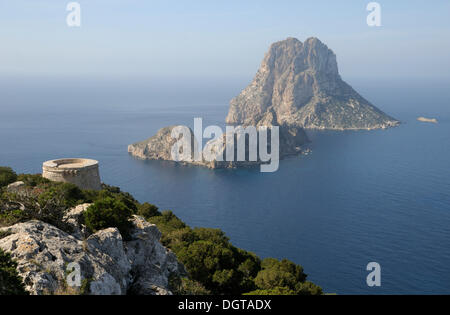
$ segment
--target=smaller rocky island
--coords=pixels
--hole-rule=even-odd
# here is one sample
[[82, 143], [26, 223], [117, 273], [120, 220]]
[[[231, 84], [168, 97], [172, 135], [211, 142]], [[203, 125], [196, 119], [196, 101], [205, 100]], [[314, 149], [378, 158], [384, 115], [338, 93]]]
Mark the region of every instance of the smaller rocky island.
[[438, 120], [434, 118], [430, 118], [421, 117], [417, 118], [418, 121], [428, 123], [432, 123], [437, 124], [438, 122]]
[[[255, 135], [257, 139], [254, 143], [254, 147], [256, 154], [253, 160], [250, 160], [250, 146], [249, 133], [246, 132], [244, 127], [238, 127], [232, 132], [228, 131], [215, 139], [208, 141], [200, 151], [201, 158], [196, 159], [196, 151], [199, 151], [198, 141], [194, 136], [194, 132], [189, 128], [182, 126], [171, 126], [160, 129], [155, 136], [143, 141], [128, 146], [128, 152], [133, 156], [140, 159], [174, 161], [172, 149], [178, 140], [171, 135], [175, 128], [186, 128], [190, 142], [190, 153], [187, 158], [177, 162], [187, 165], [188, 164], [206, 167], [212, 169], [219, 169], [245, 167], [260, 165], [271, 165], [286, 157], [298, 154], [310, 152], [305, 146], [309, 141], [304, 129], [294, 126], [277, 126], [277, 138], [273, 139], [274, 134], [270, 129], [273, 125], [269, 124], [269, 131], [265, 132], [265, 125], [263, 129], [256, 129]], [[265, 144], [267, 153], [271, 155], [269, 160], [263, 160], [261, 157], [261, 133], [266, 134], [267, 140]], [[244, 144], [242, 151], [245, 156], [244, 160], [238, 160], [241, 140]], [[272, 148], [272, 140], [276, 140], [277, 145]], [[229, 154], [231, 150], [231, 159], [227, 158]], [[258, 128], [263, 127], [258, 124]], [[204, 157], [209, 155], [209, 159]], [[230, 149], [229, 144], [233, 147]]]

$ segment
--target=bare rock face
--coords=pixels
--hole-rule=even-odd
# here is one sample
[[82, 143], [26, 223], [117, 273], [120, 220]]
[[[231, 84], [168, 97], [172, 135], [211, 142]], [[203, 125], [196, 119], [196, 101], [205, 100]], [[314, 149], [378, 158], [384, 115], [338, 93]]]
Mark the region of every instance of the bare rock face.
[[63, 222], [71, 229], [71, 235], [78, 239], [83, 239], [87, 237], [88, 233], [86, 228], [83, 223], [83, 214], [91, 204], [85, 203], [87, 204], [82, 204], [75, 207], [71, 209], [65, 214], [63, 218]]
[[[19, 274], [23, 279], [27, 290], [32, 294], [38, 295], [47, 294], [70, 294], [79, 293], [80, 288], [67, 287], [67, 266], [72, 263], [79, 263], [83, 283], [87, 284], [88, 293], [92, 295], [123, 295], [129, 292], [142, 295], [171, 294], [168, 287], [169, 278], [171, 274], [180, 275], [185, 273], [184, 268], [177, 260], [174, 254], [165, 248], [159, 241], [161, 234], [157, 228], [140, 217], [134, 216], [132, 220], [134, 227], [129, 241], [124, 241], [118, 229], [114, 228], [105, 229], [94, 234], [85, 239], [79, 237], [80, 226], [74, 235], [68, 234], [51, 225], [38, 221], [31, 221], [0, 229], [0, 248], [11, 254], [13, 259], [17, 261]], [[68, 220], [76, 226], [76, 217], [87, 205], [83, 205], [74, 210], [71, 216]]]
[[134, 156], [138, 158], [144, 159], [161, 160], [171, 160], [171, 147], [176, 143], [176, 139], [171, 138], [171, 134], [172, 130], [175, 126], [169, 126], [159, 130], [156, 135], [148, 139], [128, 146], [128, 152]]
[[[249, 167], [267, 163], [260, 160], [259, 153], [256, 160], [250, 160], [249, 149], [249, 140], [243, 126], [237, 126], [234, 132], [224, 132], [219, 138], [208, 141], [203, 147], [202, 159], [195, 159], [194, 151], [198, 150], [198, 143], [193, 134], [192, 130], [190, 130], [191, 140], [191, 153], [188, 158], [177, 162], [187, 165], [193, 165], [205, 167], [212, 169], [220, 169]], [[171, 151], [176, 141], [171, 135], [172, 131], [176, 126], [162, 128], [156, 135], [144, 141], [129, 145], [127, 150], [131, 155], [140, 159], [174, 161]], [[279, 127], [279, 159], [292, 155], [299, 154], [303, 152], [302, 146], [309, 142], [309, 140], [303, 128], [296, 126], [290, 126], [284, 125]], [[246, 159], [243, 161], [237, 159], [238, 153], [238, 144], [241, 140], [245, 142], [245, 153]], [[276, 126], [266, 115], [266, 120], [261, 121], [253, 127], [271, 127]], [[229, 142], [234, 143], [233, 161], [227, 160], [227, 145]], [[271, 142], [267, 140], [267, 150], [272, 152]], [[257, 146], [261, 145], [259, 142], [259, 131], [257, 131]], [[270, 131], [267, 138], [271, 138]]]
[[11, 193], [14, 193], [20, 190], [21, 187], [25, 186], [25, 183], [22, 181], [18, 181], [13, 183], [12, 183], [7, 186], [7, 191]]
[[[172, 130], [179, 126], [169, 126], [159, 130], [157, 134], [148, 139], [128, 146], [128, 152], [135, 157], [142, 159], [157, 160], [161, 160], [172, 161], [172, 153], [171, 151], [173, 146], [178, 140], [172, 137]], [[191, 129], [191, 141], [192, 145], [191, 152], [194, 152], [195, 140]]]
[[293, 37], [273, 44], [266, 55], [253, 81], [236, 97], [230, 103], [230, 107], [226, 122], [230, 124], [255, 125], [262, 121], [274, 119], [278, 125], [284, 125], [302, 127], [308, 129], [332, 129], [336, 130], [353, 129], [369, 129], [386, 128], [398, 125], [398, 121], [379, 110], [362, 97], [350, 86], [342, 80], [339, 74], [335, 54], [317, 38], [309, 38], [303, 43]]
[[178, 263], [177, 259], [174, 253], [166, 249], [159, 241], [161, 234], [155, 225], [149, 223], [141, 217], [135, 215], [133, 222], [136, 228], [131, 232], [131, 240], [124, 243], [124, 247], [128, 260], [131, 264], [131, 274], [133, 278], [129, 287], [129, 291], [142, 295], [166, 295], [171, 294], [168, 288], [168, 279], [171, 274], [175, 275], [186, 274], [186, 272], [183, 265]]

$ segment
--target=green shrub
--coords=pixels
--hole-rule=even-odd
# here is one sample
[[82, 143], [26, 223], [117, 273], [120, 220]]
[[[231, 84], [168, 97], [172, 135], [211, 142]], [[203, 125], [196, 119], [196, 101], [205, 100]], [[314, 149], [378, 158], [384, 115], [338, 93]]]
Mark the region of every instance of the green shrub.
[[7, 210], [0, 209], [0, 227], [5, 226], [10, 226], [20, 222], [25, 222], [26, 218], [25, 212], [19, 209], [5, 211]]
[[11, 168], [7, 167], [0, 167], [0, 188], [8, 185], [16, 181], [17, 179], [17, 175]]
[[155, 205], [145, 202], [147, 203], [142, 204], [138, 206], [138, 210], [137, 214], [143, 217], [147, 220], [148, 220], [153, 217], [157, 216], [161, 216], [161, 214], [158, 210], [158, 206], [157, 208]]
[[226, 236], [224, 232], [219, 229], [203, 228], [194, 228], [193, 232], [197, 240], [202, 240], [209, 241], [218, 245], [224, 246], [227, 247], [231, 245], [229, 242], [229, 238]]
[[262, 270], [258, 274], [255, 280], [256, 285], [261, 289], [265, 289], [265, 290], [277, 287], [287, 287], [291, 289], [295, 289], [296, 284], [302, 282], [306, 281], [306, 276], [303, 272], [303, 268], [291, 262], [286, 260], [281, 261], [281, 262], [275, 259], [269, 258], [262, 261]]
[[269, 296], [286, 295], [296, 295], [295, 291], [292, 290], [286, 287], [276, 287], [272, 289], [262, 290], [257, 290], [247, 293], [243, 294], [246, 295], [265, 296], [265, 295]]
[[16, 270], [17, 264], [11, 258], [10, 254], [3, 252], [0, 248], [0, 295], [28, 295], [25, 289], [21, 279]]
[[163, 235], [167, 235], [175, 231], [186, 228], [187, 227], [185, 223], [180, 220], [179, 218], [174, 215], [172, 211], [163, 211], [161, 216], [158, 216], [150, 218], [149, 221], [150, 222], [157, 225], [160, 230], [163, 234]]
[[58, 183], [54, 182], [49, 184], [43, 192], [39, 194], [38, 199], [38, 203], [42, 206], [49, 202], [57, 200], [62, 202], [60, 203], [67, 207], [73, 207], [79, 204], [84, 202], [84, 195], [80, 188], [73, 184], [69, 183]]
[[161, 243], [165, 246], [171, 248], [175, 253], [188, 246], [195, 241], [195, 236], [193, 232], [190, 227], [186, 227], [167, 233], [163, 233], [161, 240]]
[[169, 287], [173, 294], [178, 295], [209, 295], [212, 293], [205, 288], [202, 284], [196, 281], [186, 278], [175, 277], [171, 276], [169, 279]]
[[51, 183], [49, 182], [51, 181], [43, 177], [42, 176], [41, 174], [19, 174], [17, 180], [19, 181], [23, 181], [27, 187], [35, 187], [39, 185]]
[[163, 234], [162, 243], [173, 250], [180, 262], [184, 264], [189, 274], [191, 280], [201, 283], [206, 289], [214, 294], [241, 294], [256, 289], [253, 279], [260, 269], [260, 260], [256, 255], [234, 247], [226, 236], [221, 230], [202, 228], [191, 229], [170, 211], [164, 211], [161, 216], [151, 217], [149, 221], [157, 225]]
[[288, 290], [292, 291], [297, 295], [320, 295], [323, 293], [321, 288], [306, 280], [307, 276], [303, 271], [302, 267], [290, 261], [285, 259], [281, 261], [271, 258], [266, 258], [261, 265], [262, 269], [255, 278], [255, 283], [259, 289], [269, 291], [275, 288], [285, 288]]
[[48, 183], [39, 185], [35, 187], [26, 187], [19, 193], [3, 193], [0, 199], [0, 225], [7, 226], [31, 220], [39, 220], [50, 224], [70, 233], [71, 229], [69, 225], [63, 221], [63, 217], [70, 207], [76, 204], [77, 195], [81, 191], [75, 186], [70, 184], [56, 183]]
[[[20, 174], [17, 179], [24, 182], [25, 186], [19, 193], [15, 194], [3, 192], [0, 196], [0, 225], [6, 226], [35, 219], [51, 224], [69, 233], [72, 233], [70, 225], [64, 223], [63, 218], [69, 209], [83, 203], [93, 203], [109, 198], [120, 201], [124, 204], [127, 209], [136, 214], [138, 202], [128, 193], [121, 192], [119, 188], [105, 185], [103, 185], [103, 190], [97, 191], [82, 190], [75, 185], [70, 183], [52, 182], [39, 175]], [[112, 219], [108, 217], [104, 222], [108, 222]], [[122, 225], [121, 229], [126, 230], [126, 226]]]
[[97, 201], [87, 209], [84, 215], [86, 225], [91, 231], [96, 232], [103, 229], [114, 227], [118, 228], [124, 238], [128, 238], [132, 225], [130, 221], [133, 213], [131, 209], [126, 206], [121, 200], [108, 197]]
[[84, 203], [93, 203], [99, 200], [103, 200], [109, 198], [117, 199], [121, 201], [135, 214], [137, 213], [139, 204], [130, 193], [123, 192], [117, 187], [105, 185], [103, 183], [102, 187], [104, 188], [100, 191], [93, 191], [87, 190], [83, 191], [84, 197]]
[[149, 218], [149, 222], [156, 224], [163, 234], [161, 242], [176, 254], [179, 261], [183, 263], [192, 281], [199, 283], [207, 290], [214, 294], [228, 294], [237, 295], [251, 292], [247, 294], [276, 295], [311, 295], [322, 294], [321, 288], [306, 280], [307, 276], [303, 271], [302, 267], [288, 260], [280, 261], [271, 257], [262, 261], [254, 254], [235, 247], [230, 242], [223, 231], [217, 229], [199, 228], [192, 229], [184, 223], [170, 211], [165, 211], [159, 216], [153, 216]]
[[39, 220], [53, 225], [67, 232], [71, 232], [69, 226], [63, 222], [63, 218], [69, 209], [84, 201], [84, 194], [77, 186], [69, 183], [51, 182], [43, 178], [39, 175], [27, 175], [23, 174], [18, 176], [18, 180], [25, 182], [25, 187], [21, 187], [19, 192], [11, 193], [4, 191], [0, 197], [0, 225], [10, 225], [31, 220]]
[[322, 288], [309, 281], [304, 281], [306, 282], [297, 284], [296, 289], [297, 296], [298, 295], [323, 295], [323, 291]]
[[194, 242], [187, 247], [182, 249], [177, 253], [177, 257], [182, 261], [188, 271], [191, 278], [203, 284], [207, 289], [214, 290], [213, 293], [217, 293], [222, 292], [229, 287], [232, 274], [221, 274], [226, 269], [230, 270], [233, 265], [233, 252], [228, 248], [217, 245], [212, 242], [203, 240]]

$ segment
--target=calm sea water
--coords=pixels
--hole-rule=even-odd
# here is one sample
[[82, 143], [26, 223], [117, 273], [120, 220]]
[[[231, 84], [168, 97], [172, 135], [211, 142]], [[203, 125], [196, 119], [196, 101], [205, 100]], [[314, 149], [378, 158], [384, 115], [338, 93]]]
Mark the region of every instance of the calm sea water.
[[[172, 124], [193, 124], [193, 117], [204, 117], [204, 124], [223, 124], [230, 98], [237, 94], [249, 78], [240, 81], [156, 82], [152, 81], [128, 82], [2, 79], [0, 87], [0, 165], [9, 165], [19, 172], [39, 173], [42, 161], [62, 157], [90, 157], [100, 161], [102, 180], [130, 192], [141, 201], [153, 202], [163, 209], [171, 209], [189, 225], [222, 228], [235, 245], [254, 252], [263, 257], [287, 258], [303, 265], [311, 280], [322, 286], [326, 291], [341, 294], [450, 293], [450, 95], [448, 82], [352, 81], [354, 87], [381, 108], [404, 122], [399, 128], [382, 131], [340, 132], [309, 132], [313, 152], [310, 156], [295, 157], [282, 161], [279, 171], [273, 174], [261, 174], [258, 169], [216, 170], [178, 166], [164, 162], [136, 160], [127, 154], [127, 145], [151, 136], [160, 128]], [[366, 265], [374, 260], [382, 265], [382, 288], [368, 288], [366, 284]], [[416, 122], [418, 116], [436, 117], [441, 122], [437, 125]]]

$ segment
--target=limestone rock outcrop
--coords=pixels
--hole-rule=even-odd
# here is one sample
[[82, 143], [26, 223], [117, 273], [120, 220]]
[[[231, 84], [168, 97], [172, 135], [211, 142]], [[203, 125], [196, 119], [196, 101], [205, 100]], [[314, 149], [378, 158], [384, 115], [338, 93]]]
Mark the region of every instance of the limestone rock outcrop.
[[[243, 126], [239, 126], [232, 132], [224, 132], [220, 137], [206, 142], [202, 149], [201, 159], [196, 160], [194, 151], [200, 152], [198, 143], [194, 136], [192, 130], [189, 130], [191, 137], [191, 152], [187, 159], [179, 161], [180, 164], [201, 166], [213, 169], [220, 169], [246, 167], [265, 164], [258, 155], [255, 161], [249, 160], [249, 140]], [[172, 149], [177, 140], [171, 136], [173, 129], [179, 126], [171, 126], [160, 129], [156, 135], [146, 140], [128, 146], [128, 152], [133, 156], [140, 159], [173, 161], [172, 153]], [[281, 159], [287, 156], [302, 153], [302, 146], [309, 142], [308, 138], [303, 128], [295, 126], [279, 126], [279, 154], [278, 158]], [[243, 161], [237, 159], [238, 153], [238, 144], [241, 140], [245, 141], [245, 153], [246, 159]], [[228, 142], [233, 143], [234, 149], [233, 155], [234, 159], [230, 161], [227, 158], [227, 146]], [[277, 125], [268, 120], [259, 122], [255, 127], [272, 127]], [[268, 139], [267, 146], [268, 152], [271, 152], [271, 143]], [[269, 140], [271, 136], [270, 131], [266, 133]], [[257, 139], [259, 139], [259, 131], [257, 131]], [[260, 145], [259, 140], [256, 145]]]
[[72, 210], [66, 221], [75, 227], [75, 234], [69, 234], [49, 224], [38, 221], [31, 221], [0, 229], [0, 248], [11, 254], [13, 259], [17, 261], [19, 274], [23, 279], [27, 290], [32, 294], [38, 295], [47, 294], [63, 294], [68, 290], [66, 278], [69, 264], [74, 263], [79, 264], [81, 279], [86, 286], [87, 292], [92, 295], [123, 295], [129, 293], [144, 295], [164, 295], [171, 294], [169, 290], [169, 275], [181, 275], [186, 274], [184, 268], [177, 260], [175, 255], [164, 247], [159, 241], [161, 234], [155, 225], [149, 223], [139, 216], [134, 216], [132, 220], [133, 226], [130, 239], [124, 240], [117, 228], [111, 228], [99, 231], [85, 239], [82, 235], [83, 228], [76, 219], [88, 205], [83, 205]]
[[171, 136], [172, 130], [177, 126], [169, 126], [159, 130], [157, 134], [148, 139], [128, 146], [128, 152], [134, 156], [138, 158], [144, 159], [159, 160], [172, 160], [171, 151], [173, 145], [178, 141]]
[[236, 97], [230, 103], [230, 107], [226, 122], [230, 124], [255, 125], [269, 117], [276, 120], [276, 124], [302, 127], [308, 129], [332, 129], [336, 130], [353, 129], [373, 129], [393, 127], [399, 124], [397, 120], [385, 114], [361, 96], [349, 85], [342, 80], [339, 74], [336, 56], [326, 45], [316, 38], [309, 38], [303, 43], [294, 38], [290, 38], [273, 44], [266, 55], [253, 81]]

